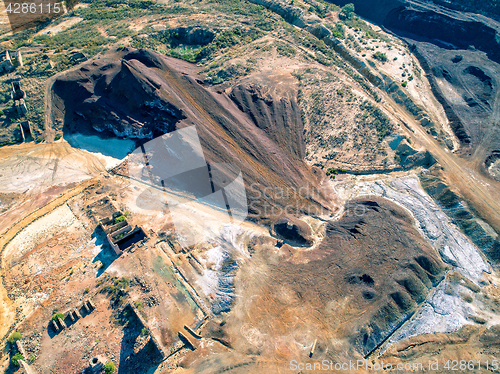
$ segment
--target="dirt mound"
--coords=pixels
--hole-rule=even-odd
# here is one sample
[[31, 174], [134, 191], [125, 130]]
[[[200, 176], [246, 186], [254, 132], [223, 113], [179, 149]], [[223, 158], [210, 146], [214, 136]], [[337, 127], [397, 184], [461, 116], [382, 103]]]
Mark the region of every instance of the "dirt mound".
[[[303, 252], [301, 258], [302, 263], [297, 263], [297, 255], [294, 263], [285, 261], [272, 268], [273, 279], [279, 284], [287, 285], [293, 293], [298, 295], [301, 302], [311, 307], [314, 315], [321, 319], [328, 318], [329, 328], [336, 332], [337, 338], [348, 339], [358, 352], [365, 355], [374, 349], [415, 310], [416, 306], [424, 300], [430, 289], [442, 279], [445, 266], [436, 253], [414, 227], [413, 220], [409, 214], [401, 208], [381, 198], [361, 198], [348, 203], [346, 207], [347, 214], [338, 221], [328, 223], [326, 227], [326, 237], [317, 249]], [[340, 308], [327, 318], [323, 313], [325, 306], [331, 303], [338, 305], [347, 303], [348, 307]]]
[[[253, 84], [239, 85], [230, 97], [224, 93], [214, 93], [206, 89], [198, 78], [194, 65], [146, 50], [131, 50], [122, 48], [66, 74], [55, 81], [52, 88], [55, 120], [61, 123], [65, 134], [77, 132], [137, 139], [142, 142], [177, 129], [195, 124], [207, 163], [230, 163], [242, 170], [245, 184], [251, 190], [247, 193], [250, 217], [259, 218], [281, 215], [282, 209], [269, 209], [264, 207], [284, 207], [293, 202], [292, 214], [312, 207], [318, 209], [324, 201], [318, 188], [320, 176], [303, 162], [304, 144], [302, 137], [303, 126], [295, 99], [262, 93], [258, 85]], [[282, 198], [262, 193], [263, 189], [295, 191], [304, 186], [308, 186], [308, 196], [291, 193]]]

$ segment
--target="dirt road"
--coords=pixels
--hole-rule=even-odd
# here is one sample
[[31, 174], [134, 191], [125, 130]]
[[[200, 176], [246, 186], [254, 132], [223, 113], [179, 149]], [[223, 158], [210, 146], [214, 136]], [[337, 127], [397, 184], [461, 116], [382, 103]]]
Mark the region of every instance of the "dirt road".
[[463, 196], [476, 210], [482, 219], [489, 223], [497, 232], [500, 232], [500, 182], [494, 180], [484, 175], [481, 170], [481, 164], [473, 160], [471, 161], [461, 158], [454, 154], [447, 151], [429, 134], [421, 127], [420, 123], [409, 114], [391, 99], [388, 95], [384, 95], [391, 108], [386, 108], [410, 127], [413, 132], [410, 134], [416, 142], [426, 148], [443, 167], [451, 188], [458, 190]]

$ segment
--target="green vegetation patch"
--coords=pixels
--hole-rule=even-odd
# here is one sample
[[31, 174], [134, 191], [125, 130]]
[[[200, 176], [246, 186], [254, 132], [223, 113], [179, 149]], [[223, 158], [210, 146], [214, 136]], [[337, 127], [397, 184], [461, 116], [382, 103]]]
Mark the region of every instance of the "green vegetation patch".
[[340, 168], [329, 168], [326, 173], [327, 176], [342, 174], [344, 174], [348, 172], [347, 170]]
[[115, 364], [111, 361], [110, 361], [105, 364], [104, 369], [106, 374], [113, 374], [111, 373], [115, 372]]
[[232, 29], [214, 30], [214, 31], [202, 28], [194, 31], [199, 35], [193, 35], [193, 30], [185, 29], [173, 29], [150, 33], [147, 38], [138, 36], [134, 37], [132, 45], [137, 48], [147, 48], [155, 50], [161, 50], [168, 55], [191, 62], [207, 62], [220, 53], [224, 52], [229, 48], [249, 43], [260, 37], [266, 35], [263, 31], [254, 27], [246, 28], [240, 27], [236, 27]]
[[374, 58], [382, 62], [386, 62], [388, 59], [385, 53], [378, 51], [373, 54], [373, 58]]
[[12, 364], [15, 366], [20, 366], [19, 360], [23, 360], [24, 358], [22, 354], [20, 353], [16, 353], [11, 359]]
[[286, 57], [292, 57], [296, 54], [296, 50], [291, 45], [279, 42], [277, 43], [276, 44], [276, 49], [278, 53], [279, 54]]
[[62, 313], [57, 313], [52, 316], [52, 321], [57, 321], [58, 319], [59, 318], [64, 319], [64, 314]]
[[184, 13], [191, 12], [188, 8], [179, 6], [168, 8], [163, 6], [152, 0], [100, 0], [96, 1], [89, 1], [89, 6], [77, 8], [73, 12], [74, 15], [84, 18], [86, 20], [128, 20], [150, 14], [165, 12]]
[[114, 224], [117, 224], [126, 220], [126, 216], [122, 214], [122, 215], [119, 216], [114, 219]]
[[8, 339], [9, 343], [13, 344], [17, 341], [22, 339], [22, 334], [16, 331], [11, 334]]
[[390, 135], [394, 128], [394, 126], [391, 122], [389, 118], [378, 108], [373, 105], [370, 102], [366, 101], [360, 105], [360, 109], [364, 111], [361, 116], [362, 123], [370, 126], [376, 129], [378, 135], [379, 141]]

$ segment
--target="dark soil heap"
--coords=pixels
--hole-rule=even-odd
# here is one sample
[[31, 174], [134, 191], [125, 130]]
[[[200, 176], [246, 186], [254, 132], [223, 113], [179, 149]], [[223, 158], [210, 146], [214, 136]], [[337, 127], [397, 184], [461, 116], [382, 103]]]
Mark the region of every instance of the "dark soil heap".
[[[150, 51], [122, 48], [68, 73], [55, 81], [52, 88], [54, 105], [54, 116], [62, 125], [64, 133], [81, 133], [137, 139], [139, 143], [183, 127], [195, 125], [208, 163], [232, 163], [242, 171], [248, 191], [249, 215], [257, 219], [281, 214], [282, 207], [292, 204], [296, 207], [289, 212], [299, 213], [312, 208], [319, 211], [324, 200], [318, 189], [319, 177], [302, 159], [304, 155], [303, 126], [296, 100], [262, 93], [258, 84], [248, 84], [237, 86], [230, 97], [225, 93], [214, 93], [205, 88], [196, 74], [197, 66]], [[307, 185], [308, 195], [288, 194], [277, 200], [273, 194], [261, 194], [265, 187], [273, 191], [295, 191]]]

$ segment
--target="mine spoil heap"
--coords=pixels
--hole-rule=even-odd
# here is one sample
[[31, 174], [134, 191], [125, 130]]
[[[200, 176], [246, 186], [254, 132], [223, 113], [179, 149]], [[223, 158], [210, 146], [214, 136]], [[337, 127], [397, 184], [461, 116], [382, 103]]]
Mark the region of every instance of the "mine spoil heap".
[[[195, 125], [207, 163], [231, 163], [242, 171], [246, 186], [255, 185], [255, 190], [260, 191], [265, 187], [298, 189], [306, 185], [310, 185], [310, 195], [299, 202], [297, 211], [310, 207], [319, 210], [326, 200], [317, 189], [321, 177], [303, 161], [304, 152], [303, 125], [295, 98], [262, 95], [260, 85], [248, 83], [237, 86], [232, 94], [214, 93], [206, 89], [194, 73], [192, 65], [150, 51], [122, 48], [60, 77], [53, 83], [54, 118], [59, 120], [65, 133], [99, 134], [106, 136], [117, 136], [144, 141], [187, 126]], [[263, 204], [284, 206], [293, 201], [285, 198], [277, 201], [263, 194], [258, 194], [252, 198], [249, 214], [255, 218], [266, 218], [262, 208]]]

